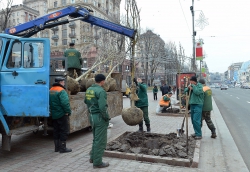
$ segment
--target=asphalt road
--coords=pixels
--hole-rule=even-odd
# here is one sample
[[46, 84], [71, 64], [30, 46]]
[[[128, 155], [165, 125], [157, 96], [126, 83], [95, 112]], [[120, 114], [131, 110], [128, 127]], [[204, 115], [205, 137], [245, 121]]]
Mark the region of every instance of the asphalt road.
[[250, 89], [232, 88], [227, 89], [229, 90], [222, 90], [213, 88], [213, 96], [216, 103], [223, 117], [238, 148], [249, 170], [250, 170], [250, 161], [249, 157], [250, 153], [250, 145], [249, 147], [250, 139]]

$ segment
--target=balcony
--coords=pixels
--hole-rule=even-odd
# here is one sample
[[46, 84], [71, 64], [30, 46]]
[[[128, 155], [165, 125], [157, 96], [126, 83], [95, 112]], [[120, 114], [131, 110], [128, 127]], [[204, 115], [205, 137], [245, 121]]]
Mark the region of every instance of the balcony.
[[57, 35], [53, 35], [52, 38], [52, 40], [58, 40], [59, 38], [59, 36]]
[[51, 29], [51, 30], [56, 31], [60, 30], [59, 29], [59, 28], [60, 27], [56, 26], [52, 28]]
[[76, 36], [76, 34], [74, 33], [69, 33], [69, 37], [71, 38], [75, 38]]
[[76, 26], [75, 22], [71, 22], [68, 24], [70, 28], [75, 28]]

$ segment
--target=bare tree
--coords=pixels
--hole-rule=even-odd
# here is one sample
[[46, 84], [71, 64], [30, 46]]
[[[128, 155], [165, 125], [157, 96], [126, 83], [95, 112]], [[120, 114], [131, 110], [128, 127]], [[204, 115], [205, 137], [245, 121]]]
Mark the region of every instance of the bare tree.
[[[162, 59], [165, 55], [165, 51], [164, 49], [165, 43], [160, 37], [160, 36], [154, 33], [150, 30], [147, 30], [145, 33], [141, 34], [139, 42], [140, 58], [141, 59], [138, 59], [142, 64], [143, 69], [145, 78], [146, 79], [146, 83], [150, 83], [152, 85], [155, 75], [156, 71], [159, 67], [160, 63], [162, 63]], [[149, 80], [148, 82], [148, 78], [150, 78]]]
[[[12, 7], [11, 9], [13, 2], [13, 0], [7, 0], [6, 5], [5, 7], [7, 8], [0, 9], [1, 10], [0, 12], [1, 16], [0, 21], [0, 31], [4, 31], [8, 26], [9, 25], [9, 21], [12, 11]], [[0, 0], [0, 4], [3, 4], [2, 0]]]

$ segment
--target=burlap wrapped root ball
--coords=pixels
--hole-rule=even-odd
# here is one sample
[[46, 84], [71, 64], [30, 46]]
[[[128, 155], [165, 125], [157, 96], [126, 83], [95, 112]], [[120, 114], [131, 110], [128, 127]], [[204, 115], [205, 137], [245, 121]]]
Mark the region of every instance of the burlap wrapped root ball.
[[73, 95], [77, 94], [80, 90], [80, 84], [74, 79], [68, 76], [67, 77], [67, 88], [69, 92], [70, 90], [70, 94]]
[[103, 86], [104, 90], [108, 92], [109, 91], [115, 91], [117, 86], [116, 84], [116, 80], [113, 78], [109, 78], [111, 77], [107, 78], [105, 81], [105, 84]]
[[129, 107], [131, 108], [126, 108], [122, 110], [122, 117], [125, 123], [130, 126], [134, 126], [142, 122], [143, 118], [143, 113], [141, 109], [136, 107]]
[[95, 78], [89, 78], [91, 79], [87, 79], [86, 85], [86, 89], [88, 89], [91, 85], [96, 83], [95, 80]]
[[80, 86], [80, 90], [81, 92], [85, 92], [86, 90], [86, 85], [87, 79], [83, 78], [79, 81]]

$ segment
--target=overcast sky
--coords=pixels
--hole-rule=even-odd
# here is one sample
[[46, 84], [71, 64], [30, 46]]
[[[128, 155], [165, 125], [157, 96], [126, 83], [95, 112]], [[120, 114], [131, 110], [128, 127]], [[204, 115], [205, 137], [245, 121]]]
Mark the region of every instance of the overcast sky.
[[[205, 62], [206, 60], [210, 72], [225, 72], [230, 64], [237, 62], [242, 62], [250, 60], [250, 4], [250, 0], [194, 0], [195, 19], [197, 19], [202, 11], [206, 18], [208, 19], [209, 25], [202, 30], [199, 28], [194, 29], [197, 31], [196, 39], [202, 38], [204, 42], [203, 48], [206, 55]], [[193, 49], [192, 38], [192, 17], [190, 7], [192, 4], [192, 0], [137, 0], [138, 5], [141, 9], [141, 27], [151, 29], [162, 37], [165, 42], [174, 41], [177, 46], [180, 42], [184, 48], [187, 56], [192, 56]]]
[[[203, 49], [206, 56], [205, 60], [209, 68], [210, 72], [225, 72], [231, 63], [242, 62], [250, 60], [250, 0], [194, 0], [195, 19], [198, 19], [201, 11], [203, 12], [204, 16], [208, 19], [209, 25], [202, 30], [199, 28], [194, 28], [197, 32], [196, 39], [202, 38], [204, 41]], [[187, 56], [192, 56], [192, 17], [190, 7], [192, 4], [192, 0], [137, 0], [138, 6], [141, 10], [141, 25], [144, 30], [147, 28], [153, 30], [153, 32], [159, 34], [165, 42], [174, 41], [177, 46], [180, 42], [184, 48]], [[20, 4], [22, 0], [15, 0], [15, 4]], [[122, 10], [125, 0], [122, 0], [121, 9]]]

